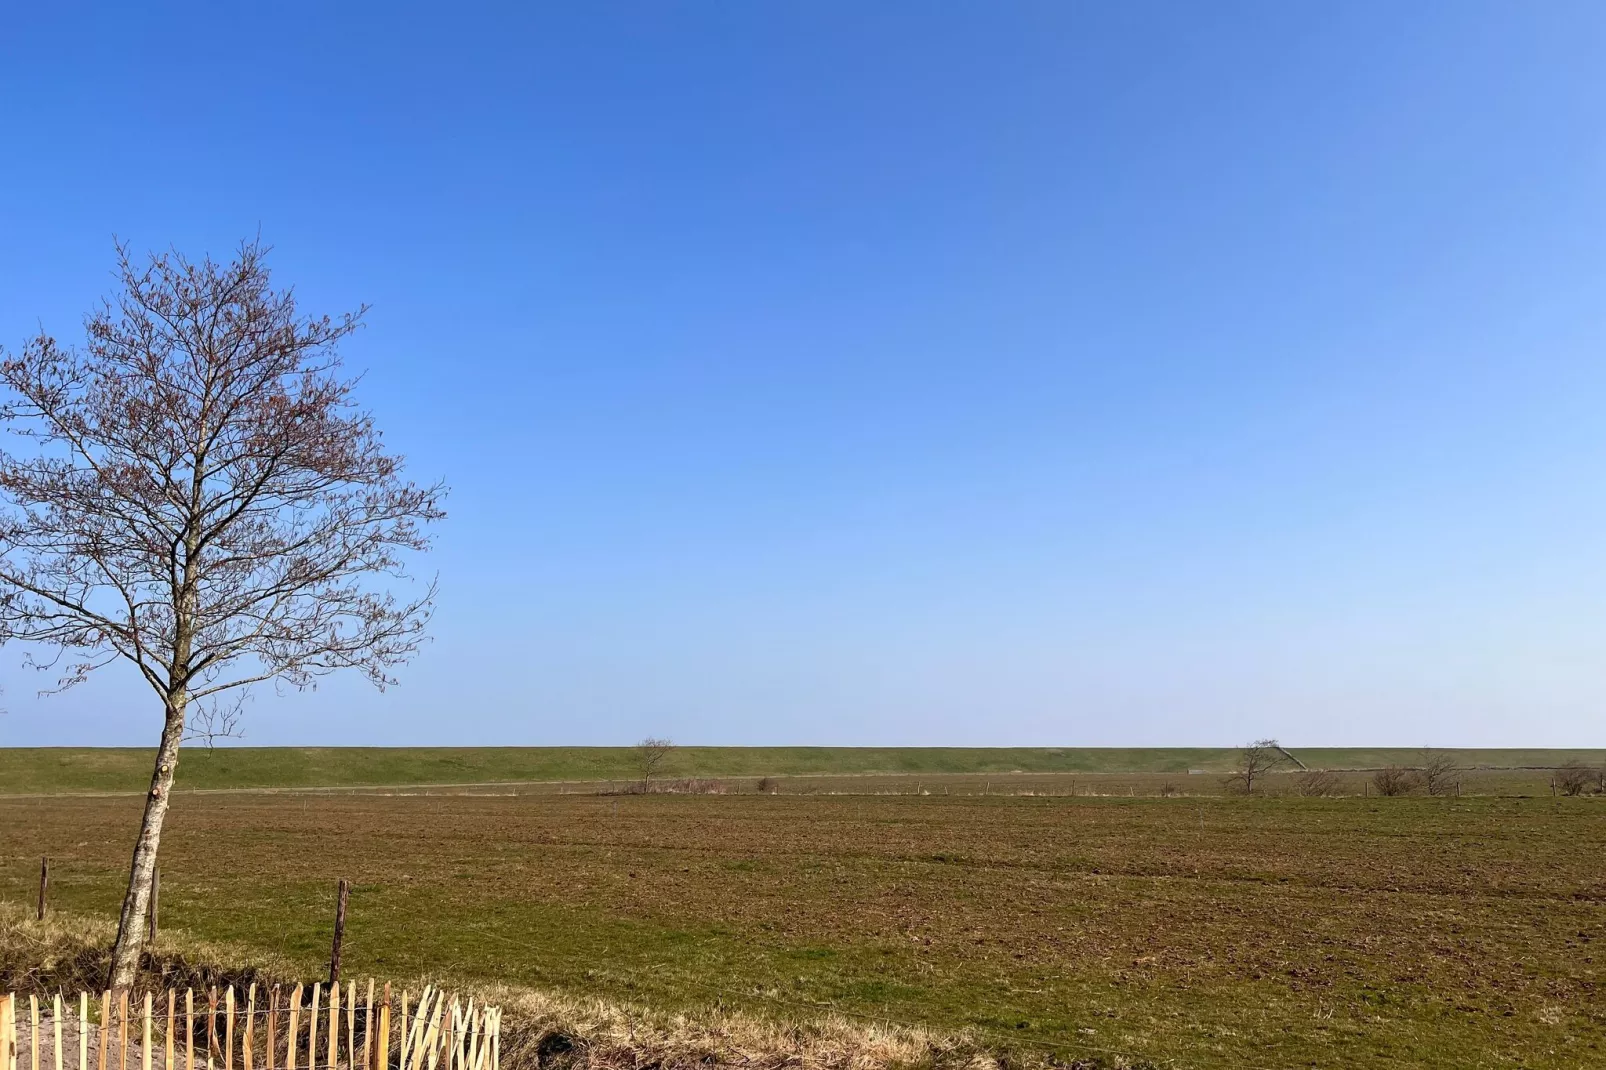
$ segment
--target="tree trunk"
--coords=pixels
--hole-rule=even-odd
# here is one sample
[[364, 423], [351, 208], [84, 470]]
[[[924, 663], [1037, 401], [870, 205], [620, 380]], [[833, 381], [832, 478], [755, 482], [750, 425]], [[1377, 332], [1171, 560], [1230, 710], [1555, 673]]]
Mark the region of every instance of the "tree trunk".
[[168, 808], [184, 726], [187, 691], [168, 699], [166, 718], [132, 862], [128, 887], [122, 907], [118, 934], [112, 953], [109, 988], [126, 989], [134, 983], [144, 940], [153, 878], [162, 826]]

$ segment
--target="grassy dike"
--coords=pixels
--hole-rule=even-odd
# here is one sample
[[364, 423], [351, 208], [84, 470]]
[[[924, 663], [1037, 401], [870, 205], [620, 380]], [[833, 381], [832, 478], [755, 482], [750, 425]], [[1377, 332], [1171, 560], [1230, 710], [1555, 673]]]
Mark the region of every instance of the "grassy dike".
[[[179, 767], [179, 789], [257, 789], [553, 781], [626, 780], [638, 775], [634, 747], [381, 748], [229, 747], [187, 749]], [[1085, 774], [1223, 772], [1231, 770], [1237, 754], [1232, 748], [989, 748], [717, 747], [685, 746], [675, 750], [664, 773], [671, 776], [724, 777], [811, 775], [1055, 773]], [[141, 792], [148, 781], [154, 751], [142, 748], [0, 748], [0, 794]], [[1606, 760], [1606, 750], [1489, 749], [1450, 751], [1468, 768], [1550, 768], [1572, 758], [1596, 764]], [[1291, 753], [1313, 767], [1364, 769], [1390, 764], [1411, 765], [1419, 753], [1413, 749], [1348, 748], [1293, 748]]]

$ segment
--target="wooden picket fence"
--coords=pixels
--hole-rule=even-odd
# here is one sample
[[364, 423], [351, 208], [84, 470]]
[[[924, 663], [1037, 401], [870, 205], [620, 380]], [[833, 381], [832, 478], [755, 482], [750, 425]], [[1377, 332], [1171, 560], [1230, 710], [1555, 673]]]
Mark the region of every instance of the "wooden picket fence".
[[285, 994], [278, 985], [260, 994], [255, 983], [238, 996], [233, 986], [201, 992], [198, 1007], [196, 991], [78, 993], [76, 1002], [58, 993], [42, 1006], [38, 995], [0, 997], [0, 1070], [198, 1070], [395, 1070], [499, 1070], [501, 1010], [462, 1002], [450, 993], [426, 986], [415, 1005], [405, 990], [395, 1008], [388, 983], [377, 1000], [372, 979], [360, 995], [356, 984], [296, 986]]

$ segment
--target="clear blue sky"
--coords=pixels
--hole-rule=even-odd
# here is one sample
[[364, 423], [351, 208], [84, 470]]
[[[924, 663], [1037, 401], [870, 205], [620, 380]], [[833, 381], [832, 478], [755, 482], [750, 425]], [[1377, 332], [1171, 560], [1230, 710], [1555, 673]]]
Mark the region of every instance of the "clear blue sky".
[[[112, 239], [219, 254], [259, 229], [309, 310], [375, 306], [347, 358], [366, 373], [365, 398], [416, 475], [454, 487], [435, 555], [443, 590], [433, 643], [386, 695], [349, 679], [248, 707], [247, 743], [628, 743], [648, 732], [701, 743], [1230, 744], [1268, 733], [1295, 744], [1606, 745], [1606, 6], [1595, 3], [836, 3], [810, 2], [466, 6], [226, 5], [12, 6], [0, 23], [0, 339], [12, 347], [40, 325], [67, 339], [109, 282]], [[45, 701], [7, 649], [1, 743], [153, 743], [154, 700], [124, 674]]]

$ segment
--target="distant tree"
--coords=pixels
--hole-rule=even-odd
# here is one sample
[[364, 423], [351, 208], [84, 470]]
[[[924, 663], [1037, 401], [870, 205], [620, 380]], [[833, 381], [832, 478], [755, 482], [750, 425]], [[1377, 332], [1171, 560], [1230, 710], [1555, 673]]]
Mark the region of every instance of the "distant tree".
[[1341, 783], [1338, 775], [1328, 770], [1308, 769], [1295, 775], [1295, 788], [1300, 795], [1308, 797], [1324, 797], [1339, 794]]
[[1260, 739], [1240, 749], [1237, 769], [1225, 780], [1226, 785], [1245, 794], [1253, 794], [1260, 786], [1264, 778], [1277, 766], [1286, 760], [1286, 755], [1275, 739]]
[[1461, 770], [1452, 756], [1442, 751], [1426, 748], [1421, 752], [1416, 774], [1423, 788], [1430, 796], [1439, 796], [1453, 793], [1457, 787]]
[[146, 924], [151, 881], [181, 744], [187, 735], [229, 733], [239, 706], [219, 697], [269, 679], [304, 689], [335, 669], [354, 668], [382, 688], [417, 649], [432, 605], [433, 584], [416, 599], [399, 602], [372, 581], [404, 576], [401, 554], [429, 547], [422, 526], [442, 518], [443, 487], [404, 482], [399, 458], [384, 451], [372, 419], [352, 405], [353, 379], [342, 377], [336, 344], [358, 327], [361, 311], [335, 320], [300, 316], [290, 292], [272, 290], [260, 245], [246, 242], [228, 265], [166, 253], [140, 267], [118, 246], [119, 292], [87, 318], [84, 349], [65, 348], [43, 334], [0, 362], [0, 425], [27, 450], [0, 453], [0, 639], [35, 642], [54, 652], [40, 668], [62, 665], [56, 691], [119, 659], [131, 664], [161, 702], [162, 727], [111, 960], [110, 985], [121, 990], [133, 982]]
[[1558, 789], [1567, 796], [1575, 796], [1582, 793], [1594, 777], [1595, 771], [1577, 759], [1569, 759], [1556, 769], [1555, 779]]
[[1371, 783], [1380, 795], [1391, 797], [1409, 794], [1417, 784], [1417, 774], [1413, 771], [1397, 765], [1390, 765], [1376, 771], [1371, 778]]
[[640, 741], [636, 747], [637, 768], [641, 775], [641, 786], [643, 791], [647, 790], [653, 776], [658, 774], [674, 749], [674, 744], [668, 739], [649, 737]]

